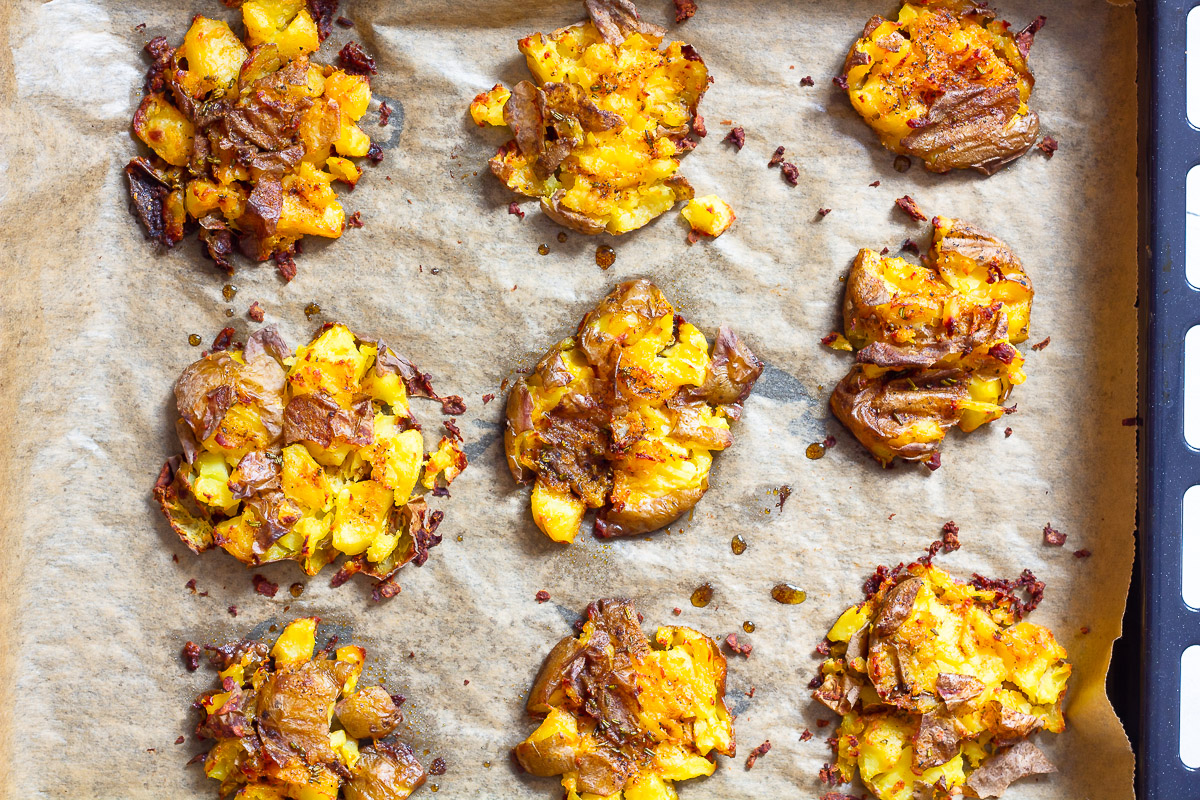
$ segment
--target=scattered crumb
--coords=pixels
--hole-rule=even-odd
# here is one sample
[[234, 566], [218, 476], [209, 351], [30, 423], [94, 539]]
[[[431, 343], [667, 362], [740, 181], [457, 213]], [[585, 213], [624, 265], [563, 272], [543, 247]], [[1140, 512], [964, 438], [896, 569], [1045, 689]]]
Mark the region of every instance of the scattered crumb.
[[254, 301], [247, 312], [250, 319], [255, 322], [260, 323], [264, 321], [265, 315], [264, 310], [258, 301]]
[[511, 215], [517, 216], [519, 220], [523, 220], [525, 217], [525, 213], [520, 208], [517, 202], [513, 200], [508, 207], [508, 213]]
[[1067, 538], [1067, 535], [1057, 530], [1047, 523], [1043, 530], [1043, 541], [1046, 546], [1060, 547], [1064, 545]]
[[694, 16], [697, 10], [697, 5], [696, 0], [674, 0], [675, 12], [675, 23], [682, 23]]
[[1046, 337], [1045, 339], [1031, 346], [1032, 350], [1039, 351], [1044, 350], [1050, 343], [1051, 339], [1050, 337]]
[[1074, 551], [1073, 555], [1079, 559], [1087, 558], [1092, 554], [1090, 550], [1086, 549], [1081, 549]]
[[745, 146], [745, 135], [744, 130], [740, 125], [731, 129], [726, 135], [722, 141], [731, 144], [739, 151]]
[[769, 752], [771, 748], [771, 744], [769, 740], [765, 740], [762, 744], [752, 750], [746, 761], [746, 770], [752, 769], [758, 760]]
[[540, 590], [535, 594], [535, 599], [539, 604], [544, 603], [550, 600], [550, 594], [545, 590]]
[[925, 221], [928, 219], [926, 215], [922, 213], [914, 199], [910, 195], [905, 195], [900, 198], [897, 198], [895, 202], [898, 207], [907, 214], [915, 221]]
[[1042, 141], [1036, 146], [1049, 158], [1053, 157], [1054, 153], [1058, 150], [1059, 144], [1056, 139], [1048, 135], [1043, 137]]
[[815, 82], [811, 76], [806, 76], [800, 80], [800, 85], [802, 86], [809, 87], [814, 86]]

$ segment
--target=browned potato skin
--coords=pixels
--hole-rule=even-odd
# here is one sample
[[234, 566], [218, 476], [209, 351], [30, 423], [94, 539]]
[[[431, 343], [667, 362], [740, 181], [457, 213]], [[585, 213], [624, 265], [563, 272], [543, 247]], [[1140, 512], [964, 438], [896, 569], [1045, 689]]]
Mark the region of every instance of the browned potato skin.
[[343, 788], [344, 800], [403, 800], [426, 781], [426, 774], [410, 748], [403, 743], [389, 744], [381, 741], [361, 749], [359, 760], [354, 769], [352, 778]]
[[[835, 416], [873, 453], [882, 458], [896, 457], [908, 461], [923, 460], [937, 452], [941, 437], [934, 441], [911, 441], [898, 447], [892, 443], [905, 435], [907, 424], [918, 419], [932, 420], [941, 430], [943, 434], [958, 423], [962, 413], [959, 405], [968, 395], [964, 372], [954, 370], [918, 371], [907, 373], [886, 373], [877, 377], [870, 377], [862, 365], [855, 365], [835, 389], [830, 402]], [[955, 381], [953, 385], [943, 385], [947, 379]], [[906, 421], [897, 422], [897, 415]]]
[[357, 739], [368, 738], [382, 738], [392, 733], [402, 720], [402, 716], [388, 692], [379, 686], [371, 686], [363, 689], [338, 703], [335, 712], [336, 717], [350, 736]]
[[643, 503], [624, 503], [618, 511], [610, 506], [604, 508], [598, 513], [595, 524], [596, 535], [601, 538], [611, 538], [636, 535], [653, 531], [666, 526], [694, 507], [708, 490], [707, 477], [699, 487], [675, 491], [657, 498], [647, 498]]

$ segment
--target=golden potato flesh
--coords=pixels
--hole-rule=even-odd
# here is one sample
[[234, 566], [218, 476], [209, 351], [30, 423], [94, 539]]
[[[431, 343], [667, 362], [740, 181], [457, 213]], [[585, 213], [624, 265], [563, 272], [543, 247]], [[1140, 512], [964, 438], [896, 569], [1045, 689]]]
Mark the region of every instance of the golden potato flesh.
[[541, 199], [543, 211], [557, 222], [582, 233], [621, 234], [641, 227], [694, 194], [690, 184], [678, 173], [679, 157], [695, 146], [688, 133], [706, 134], [697, 107], [710, 81], [705, 64], [691, 47], [680, 42], [663, 43], [664, 30], [639, 20], [628, 0], [588, 0], [589, 21], [547, 35], [538, 33], [521, 40], [518, 45], [534, 78], [508, 89], [499, 85], [475, 98], [470, 113], [478, 125], [507, 125], [515, 136], [490, 161], [491, 170], [514, 192]]
[[890, 150], [922, 159], [931, 171], [944, 172], [958, 168], [973, 168], [989, 175], [1026, 152], [1035, 142], [1039, 128], [1038, 117], [1027, 105], [1035, 81], [1026, 63], [1034, 35], [1045, 20], [1041, 17], [1016, 35], [991, 10], [967, 0], [934, 0], [903, 5], [895, 21], [873, 16], [848, 54], [841, 79], [854, 107]]
[[1023, 355], [1012, 345], [1027, 339], [1033, 295], [1032, 283], [1015, 254], [1004, 243], [967, 222], [935, 216], [932, 247], [926, 264], [917, 264], [900, 257], [885, 257], [869, 249], [860, 251], [848, 276], [844, 306], [844, 341], [857, 352], [857, 364], [835, 390], [830, 402], [835, 414], [876, 457], [885, 464], [896, 458], [940, 464], [939, 446], [952, 426], [969, 432], [1006, 414], [1002, 403], [1025, 378]]
[[320, 30], [303, 0], [250, 0], [241, 6], [248, 37], [244, 44], [225, 22], [197, 16], [180, 47], [172, 49], [161, 36], [146, 46], [155, 61], [147, 80], [148, 93], [134, 116], [134, 132], [156, 155], [151, 159], [136, 158], [127, 169], [135, 209], [150, 237], [170, 247], [181, 239], [186, 221], [197, 221], [208, 255], [229, 272], [234, 268], [230, 258], [235, 249], [257, 262], [274, 258], [284, 278], [294, 277], [296, 244], [306, 235], [339, 238], [347, 218], [332, 184], [337, 179], [353, 187], [362, 172], [349, 158], [368, 155], [372, 142], [357, 125], [372, 99], [368, 78], [310, 62], [308, 56], [319, 48]]
[[304, 618], [288, 623], [270, 650], [264, 642], [244, 640], [210, 648], [210, 659], [219, 672], [221, 690], [203, 693], [195, 703], [204, 717], [196, 729], [199, 738], [213, 741], [204, 763], [205, 775], [220, 782], [219, 796], [255, 800], [339, 800], [404, 800], [425, 781], [425, 771], [410, 748], [403, 743], [381, 741], [401, 719], [396, 701], [381, 687], [356, 688], [365, 663], [366, 651], [357, 645], [316, 651], [317, 618]]
[[519, 482], [535, 481], [531, 501], [536, 525], [554, 541], [572, 542], [587, 509], [599, 509], [595, 533], [603, 537], [632, 535], [657, 530], [691, 509], [707, 490], [713, 452], [731, 446], [730, 421], [740, 418], [741, 408], [763, 366], [729, 328], [721, 328], [712, 349], [701, 332], [678, 315], [659, 289], [645, 279], [618, 285], [581, 323], [576, 335], [555, 345], [528, 376], [515, 384], [508, 399], [505, 450], [511, 472]]
[[436, 398], [425, 375], [381, 342], [360, 340], [344, 325], [329, 324], [310, 343], [291, 354], [273, 326], [256, 332], [245, 345], [211, 353], [188, 367], [176, 383], [177, 427], [185, 454], [166, 463], [154, 492], [173, 529], [195, 553], [218, 545], [249, 566], [294, 559], [311, 576], [342, 555], [350, 557], [334, 582], [360, 571], [380, 580], [377, 592], [389, 596], [398, 589], [390, 579], [409, 560], [421, 564], [441, 538], [435, 534], [442, 512], [429, 514], [425, 499], [414, 491], [448, 485], [467, 465], [458, 440], [443, 439], [437, 451], [425, 454], [423, 439], [410, 414], [408, 394]]
[[538, 776], [560, 776], [567, 800], [675, 800], [674, 783], [715, 772], [715, 754], [733, 756], [735, 748], [732, 718], [725, 704], [726, 661], [716, 641], [686, 627], [659, 627], [652, 643], [643, 632], [631, 601], [607, 598], [588, 605], [581, 635], [562, 639], [547, 658], [528, 697], [527, 710], [544, 719], [538, 728], [514, 750], [517, 761], [525, 771]]
[[[838, 769], [847, 783], [857, 770], [867, 788], [882, 800], [908, 800], [915, 797], [945, 799], [968, 790], [975, 796], [990, 796], [983, 788], [994, 786], [1000, 772], [1007, 781], [1035, 772], [1053, 771], [1038, 767], [1047, 761], [1027, 738], [1040, 729], [1057, 734], [1064, 729], [1062, 704], [1071, 670], [1066, 651], [1046, 628], [1021, 620], [1039, 602], [1043, 586], [1028, 570], [1016, 581], [995, 581], [976, 576], [970, 583], [958, 581], [926, 560], [886, 573], [882, 567], [870, 584], [868, 600], [845, 611], [830, 630], [831, 656], [821, 667], [822, 683], [813, 696], [843, 717], [838, 732]], [[1010, 769], [1017, 746], [1024, 757], [1024, 772]], [[1023, 590], [1031, 598], [1024, 601], [1018, 593]]]

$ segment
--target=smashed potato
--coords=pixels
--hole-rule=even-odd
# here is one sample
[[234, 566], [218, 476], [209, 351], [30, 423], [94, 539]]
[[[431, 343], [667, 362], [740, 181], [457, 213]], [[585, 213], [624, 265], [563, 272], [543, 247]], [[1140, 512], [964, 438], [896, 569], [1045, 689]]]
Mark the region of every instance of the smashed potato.
[[534, 78], [507, 89], [500, 84], [476, 97], [469, 111], [478, 125], [508, 125], [514, 137], [489, 161], [492, 172], [515, 192], [540, 199], [544, 213], [558, 223], [585, 234], [621, 234], [642, 227], [681, 201], [694, 197], [691, 185], [678, 173], [679, 157], [697, 145], [688, 134], [706, 135], [697, 107], [710, 81], [705, 63], [690, 46], [677, 41], [663, 45], [664, 30], [639, 19], [631, 0], [585, 0], [591, 20], [546, 35], [537, 33], [517, 43]]
[[362, 171], [348, 158], [379, 154], [358, 124], [372, 99], [368, 78], [309, 61], [329, 31], [331, 5], [301, 0], [249, 0], [240, 5], [246, 29], [245, 43], [222, 21], [196, 16], [180, 47], [171, 48], [163, 36], [146, 45], [154, 62], [146, 81], [146, 93], [132, 121], [135, 134], [154, 154], [133, 159], [126, 169], [134, 208], [149, 236], [169, 248], [181, 240], [190, 226], [197, 225], [208, 255], [227, 272], [233, 272], [231, 256], [235, 248], [255, 262], [274, 258], [284, 279], [294, 278], [296, 245], [306, 235], [339, 238], [347, 218], [332, 184], [337, 179], [353, 187]]
[[856, 769], [868, 789], [881, 800], [908, 800], [915, 797], [944, 799], [967, 792], [974, 797], [997, 797], [1010, 782], [1025, 775], [1055, 770], [1028, 737], [1039, 730], [1057, 733], [1064, 729], [1062, 705], [1071, 671], [1066, 652], [1047, 628], [1020, 620], [1037, 602], [1022, 602], [1014, 592], [1025, 587], [1039, 600], [1042, 585], [1027, 571], [1018, 582], [993, 581], [976, 576], [970, 583], [961, 582], [924, 560], [877, 576], [866, 601], [843, 612], [828, 634], [832, 656], [821, 666], [822, 683], [813, 696], [843, 718], [837, 733], [838, 771], [843, 781], [851, 781]]
[[288, 624], [270, 649], [261, 641], [243, 640], [208, 649], [213, 666], [218, 669], [222, 689], [201, 694], [196, 703], [204, 717], [197, 727], [197, 736], [214, 742], [204, 761], [205, 775], [220, 782], [219, 796], [243, 800], [403, 800], [424, 783], [427, 774], [408, 745], [397, 741], [385, 741], [403, 720], [398, 704], [404, 701], [378, 686], [356, 688], [367, 654], [361, 646], [341, 646], [331, 653], [328, 648], [314, 653], [318, 618], [302, 618]]
[[989, 175], [1024, 154], [1035, 143], [1039, 128], [1038, 115], [1027, 106], [1034, 83], [1027, 61], [1033, 38], [1046, 19], [1042, 16], [1016, 34], [989, 9], [970, 0], [923, 0], [904, 4], [895, 21], [873, 16], [847, 57], [840, 82], [847, 91], [852, 104], [889, 150], [922, 159], [929, 170], [939, 172], [970, 167]]
[[520, 483], [534, 481], [531, 502], [535, 522], [553, 541], [572, 542], [588, 508], [599, 509], [594, 530], [599, 537], [627, 536], [657, 530], [691, 509], [707, 490], [713, 452], [732, 446], [730, 422], [740, 418], [742, 405], [764, 367], [731, 330], [722, 326], [710, 351], [705, 335], [678, 315], [658, 287], [644, 279], [620, 284], [581, 321], [576, 335], [559, 342], [541, 360], [530, 375], [515, 384], [508, 398], [505, 450], [511, 473]]
[[638, 614], [628, 599], [606, 599], [588, 605], [581, 635], [562, 639], [549, 654], [528, 697], [526, 710], [545, 719], [538, 728], [514, 750], [517, 761], [526, 772], [545, 777], [561, 775], [566, 800], [676, 800], [674, 783], [715, 772], [715, 754], [734, 756], [735, 746], [732, 718], [725, 704], [726, 662], [717, 642], [687, 627], [659, 627], [652, 645], [641, 629]]
[[393, 576], [406, 563], [424, 564], [430, 548], [442, 541], [436, 532], [443, 512], [430, 513], [417, 485], [440, 493], [468, 465], [457, 439], [443, 438], [437, 452], [425, 454], [422, 434], [409, 409], [408, 395], [440, 399], [444, 407], [461, 413], [461, 397], [438, 398], [425, 375], [381, 341], [361, 341], [344, 325], [328, 324], [307, 344], [292, 354], [273, 326], [259, 330], [245, 344], [209, 354], [186, 368], [174, 387], [179, 417], [176, 424], [184, 454], [165, 463], [154, 492], [173, 530], [197, 554], [218, 545], [248, 566], [293, 559], [311, 576], [342, 555], [349, 557], [334, 578], [335, 586], [359, 571], [377, 579], [375, 599], [390, 597], [399, 591]]
[[689, 239], [694, 240], [699, 236], [717, 238], [731, 227], [737, 216], [729, 204], [716, 195], [708, 195], [688, 201], [681, 214], [691, 227]]
[[939, 447], [949, 429], [956, 426], [968, 433], [1010, 411], [1001, 404], [1024, 379], [1024, 358], [1013, 345], [1027, 339], [1034, 287], [1016, 255], [1004, 243], [966, 222], [935, 216], [932, 248], [925, 266], [897, 257], [885, 257], [869, 249], [860, 251], [848, 276], [844, 309], [845, 341], [857, 351], [857, 364], [835, 389], [830, 404], [836, 416], [885, 465], [896, 459], [925, 462], [934, 469], [940, 462]]

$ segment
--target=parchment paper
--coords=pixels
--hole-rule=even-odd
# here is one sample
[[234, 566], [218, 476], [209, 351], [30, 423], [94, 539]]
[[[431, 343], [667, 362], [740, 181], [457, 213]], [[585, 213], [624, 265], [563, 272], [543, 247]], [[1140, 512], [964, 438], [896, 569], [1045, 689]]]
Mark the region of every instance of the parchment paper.
[[[892, 3], [702, 0], [695, 19], [671, 31], [697, 47], [716, 79], [702, 106], [711, 134], [682, 168], [700, 194], [716, 192], [736, 206], [738, 223], [718, 241], [688, 246], [677, 212], [616, 241], [617, 264], [605, 273], [593, 264], [597, 240], [561, 231], [529, 206], [524, 222], [505, 212], [511, 197], [484, 165], [504, 134], [475, 128], [465, 112], [474, 93], [527, 76], [515, 40], [582, 19], [578, 2], [352, 2], [342, 8], [357, 27], [336, 32], [321, 54], [331, 61], [346, 38], [357, 37], [379, 62], [374, 95], [396, 108], [390, 127], [366, 126], [387, 152], [346, 201], [367, 223], [327, 247], [309, 238], [295, 281], [285, 286], [271, 267], [240, 265], [234, 302], [221, 299], [224, 280], [192, 240], [163, 255], [145, 240], [128, 208], [122, 168], [137, 149], [129, 130], [146, 64], [139, 49], [154, 34], [179, 42], [193, 14], [235, 17], [214, 0], [130, 3], [111, 0], [0, 2], [0, 270], [0, 420], [0, 603], [0, 783], [5, 797], [142, 798], [216, 796], [193, 756], [191, 698], [212, 685], [212, 671], [185, 672], [178, 655], [185, 640], [223, 641], [315, 613], [368, 646], [375, 677], [409, 697], [404, 734], [428, 760], [446, 758], [439, 797], [554, 798], [558, 783], [517, 774], [507, 750], [533, 729], [522, 702], [543, 657], [591, 599], [627, 594], [652, 625], [679, 623], [752, 641], [751, 657], [730, 656], [729, 696], [741, 748], [709, 779], [681, 785], [684, 798], [817, 797], [832, 715], [808, 699], [817, 642], [876, 565], [914, 559], [950, 518], [959, 523], [964, 548], [939, 562], [956, 573], [1013, 577], [1027, 567], [1047, 582], [1046, 599], [1032, 619], [1053, 629], [1074, 662], [1065, 735], [1038, 737], [1061, 772], [1013, 786], [1011, 798], [1130, 798], [1133, 756], [1103, 689], [1130, 577], [1135, 479], [1134, 430], [1120, 423], [1135, 412], [1135, 13], [1095, 0], [1003, 3], [1004, 16], [1020, 26], [1040, 12], [1051, 18], [1033, 48], [1034, 106], [1061, 148], [1052, 160], [1035, 151], [994, 177], [894, 172], [892, 160], [830, 82], [866, 18]], [[309, 581], [298, 600], [286, 588], [304, 577], [291, 562], [257, 570], [282, 586], [273, 601], [252, 592], [251, 573], [220, 551], [194, 558], [167, 529], [149, 495], [161, 462], [175, 451], [171, 383], [200, 352], [186, 341], [231, 323], [245, 336], [250, 302], [258, 300], [294, 347], [327, 319], [386, 338], [471, 406], [460, 422], [473, 464], [444, 501], [446, 541], [422, 568], [406, 567], [399, 598], [373, 605], [366, 582], [329, 589], [329, 572]], [[586, 534], [566, 549], [539, 534], [501, 459], [502, 398], [481, 404], [516, 367], [528, 367], [619, 279], [654, 277], [688, 318], [710, 334], [728, 322], [769, 365], [693, 519], [668, 534], [603, 544]], [[1028, 352], [1028, 382], [1013, 393], [1020, 412], [970, 436], [950, 435], [938, 473], [913, 465], [884, 472], [828, 413], [827, 394], [852, 361], [817, 344], [839, 321], [842, 280], [858, 247], [892, 247], [929, 232], [892, 208], [907, 193], [928, 212], [965, 217], [1011, 243], [1036, 284], [1030, 343], [1053, 338], [1045, 352]], [[765, 163], [780, 143], [801, 172], [792, 189]], [[781, 579], [806, 588], [807, 603], [785, 608], [768, 597]], [[721, 144], [725, 119], [746, 127], [744, 151]], [[717, 587], [710, 607], [693, 609], [687, 597], [704, 580]], [[1048, 521], [1069, 535], [1065, 549], [1043, 547], [1041, 529]], [[838, 442], [821, 461], [805, 459], [804, 448], [832, 433]], [[669, 2], [643, 0], [644, 17], [668, 23]], [[744, 755], [766, 738], [774, 748], [747, 773]], [[430, 432], [438, 429], [436, 404], [416, 402]], [[773, 490], [785, 483], [795, 490], [781, 514]], [[734, 557], [728, 542], [740, 532], [750, 549]], [[314, 299], [324, 311], [309, 321], [301, 311]]]

